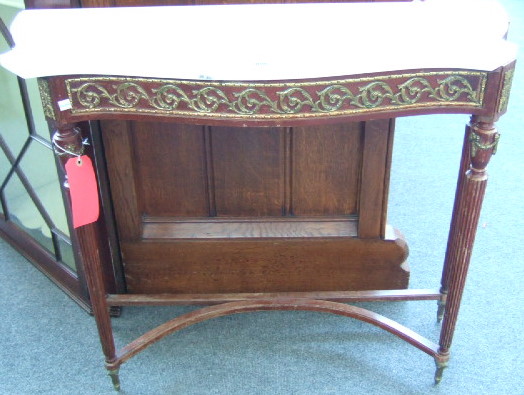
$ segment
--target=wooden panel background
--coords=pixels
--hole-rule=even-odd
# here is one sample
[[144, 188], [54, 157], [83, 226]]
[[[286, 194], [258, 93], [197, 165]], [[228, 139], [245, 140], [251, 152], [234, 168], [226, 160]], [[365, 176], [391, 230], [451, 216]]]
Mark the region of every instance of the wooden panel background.
[[[141, 217], [267, 217], [290, 216], [346, 216], [357, 215], [363, 143], [363, 127], [361, 123], [321, 127], [281, 128], [239, 128], [209, 127], [163, 123], [129, 123], [123, 131], [118, 128], [118, 122], [105, 122], [107, 148], [113, 152], [109, 160], [114, 161], [113, 168], [121, 171], [135, 169], [136, 173], [128, 184], [132, 196], [136, 195]], [[114, 174], [120, 184], [122, 175]], [[125, 193], [126, 199], [130, 199], [129, 193]]]
[[357, 196], [360, 178], [362, 139], [362, 123], [350, 123], [343, 125], [334, 125], [327, 127], [305, 127], [293, 129], [292, 138], [292, 194], [291, 213], [297, 216], [332, 216], [357, 214], [358, 201]]
[[[291, 128], [235, 128], [177, 125], [165, 123], [101, 123], [128, 292], [243, 292], [402, 288], [407, 286], [409, 272], [404, 264], [408, 248], [400, 237], [384, 239], [393, 122], [381, 121], [369, 125], [363, 122], [319, 127], [314, 126]], [[281, 1], [211, 0], [82, 0], [85, 7], [185, 4], [278, 3]], [[359, 234], [367, 240], [359, 241]]]
[[148, 216], [184, 216], [193, 217], [209, 215], [209, 203], [207, 197], [207, 185], [204, 138], [201, 126], [185, 125], [166, 123], [144, 123], [134, 122], [133, 138], [135, 157], [133, 162], [141, 164], [137, 168], [137, 185], [140, 192], [142, 214]]
[[285, 129], [271, 128], [228, 128], [218, 127], [211, 129], [211, 152], [214, 192], [217, 216], [280, 216], [282, 213], [284, 185], [285, 181], [283, 165], [285, 158], [284, 148], [282, 142]]
[[[408, 248], [399, 235], [383, 240], [393, 122], [383, 120], [318, 127], [282, 128], [230, 128], [158, 123], [103, 123], [104, 141], [127, 282], [128, 292], [251, 292], [406, 288], [410, 272], [404, 264]], [[357, 239], [357, 229], [368, 241]]]

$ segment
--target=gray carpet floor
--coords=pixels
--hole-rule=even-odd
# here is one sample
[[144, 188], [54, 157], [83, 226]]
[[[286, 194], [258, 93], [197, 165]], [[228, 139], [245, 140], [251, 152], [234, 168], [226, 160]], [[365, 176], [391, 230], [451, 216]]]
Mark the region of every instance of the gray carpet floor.
[[[374, 327], [352, 319], [310, 312], [262, 312], [220, 318], [190, 327], [169, 337], [149, 348], [121, 367], [122, 394], [466, 394], [524, 394], [524, 239], [524, 194], [523, 179], [524, 137], [522, 133], [524, 86], [524, 72], [518, 66], [508, 113], [498, 124], [502, 136], [498, 150], [489, 167], [490, 178], [469, 275], [452, 349], [452, 357], [441, 384], [433, 387], [434, 362], [430, 357], [393, 336]], [[82, 310], [5, 242], [0, 241], [0, 394], [114, 394], [110, 380], [106, 375], [94, 320]], [[389, 222], [403, 232], [410, 244], [411, 288], [438, 288], [450, 216], [465, 116], [432, 116], [398, 119], [391, 185]], [[438, 341], [439, 325], [435, 322], [436, 302], [361, 304], [414, 329], [430, 339]], [[113, 320], [117, 344], [121, 346], [149, 328], [195, 307], [124, 308], [122, 316]], [[513, 19], [510, 40], [524, 44], [524, 3], [520, 0], [503, 0]]]

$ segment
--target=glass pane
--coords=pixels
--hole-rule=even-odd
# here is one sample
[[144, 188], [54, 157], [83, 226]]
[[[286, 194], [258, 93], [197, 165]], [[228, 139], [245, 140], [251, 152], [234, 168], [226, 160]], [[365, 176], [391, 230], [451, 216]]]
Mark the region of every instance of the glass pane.
[[[15, 156], [16, 156], [20, 150], [28, 135], [28, 131], [23, 108], [20, 96], [18, 81], [15, 75], [0, 67], [0, 84], [2, 93], [0, 96], [0, 132], [2, 136], [6, 141]], [[3, 5], [0, 5], [0, 16], [8, 27], [15, 15], [19, 10], [16, 8]], [[9, 47], [0, 35], [0, 52], [6, 51]]]
[[32, 111], [36, 134], [50, 141], [50, 135], [48, 125], [45, 119], [37, 81], [37, 79], [27, 79], [26, 82]]
[[[4, 153], [0, 148], [0, 185], [4, 181], [11, 166], [7, 158], [4, 154]], [[1, 126], [1, 118], [0, 120], [0, 128]]]
[[74, 271], [76, 271], [76, 267], [73, 250], [71, 245], [67, 242], [60, 238], [59, 239], [59, 246], [62, 260], [62, 264], [63, 263], [69, 267]]
[[1, 3], [6, 5], [7, 6], [12, 7], [18, 9], [22, 9], [25, 7], [24, 2], [24, 0], [2, 0]]
[[56, 227], [65, 234], [69, 235], [67, 220], [56, 169], [53, 153], [49, 148], [36, 141], [32, 141], [19, 166], [28, 180], [43, 206]]
[[21, 100], [18, 83], [16, 77], [11, 74], [4, 69], [0, 68], [0, 85], [2, 88], [2, 93], [0, 96], [0, 133], [9, 146], [15, 157], [22, 147], [29, 133]]
[[52, 244], [51, 233], [44, 220], [34, 205], [23, 185], [16, 174], [10, 180], [5, 190], [7, 209], [11, 220], [21, 227], [42, 245], [50, 251], [54, 253], [53, 242]]
[[[8, 218], [23, 229], [40, 244], [51, 252], [55, 252], [50, 227], [55, 226], [63, 235], [57, 236], [56, 256], [61, 256], [61, 261], [71, 269], [76, 270], [74, 255], [70, 242], [66, 215], [52, 150], [36, 140], [29, 140], [30, 144], [19, 164], [20, 176], [13, 174], [4, 191], [6, 203], [6, 214]], [[0, 97], [0, 134], [14, 157], [18, 157], [23, 146], [29, 138], [29, 132], [22, 103], [19, 84], [16, 76], [0, 67], [0, 85], [2, 93]], [[49, 129], [43, 113], [37, 79], [27, 79], [26, 83], [36, 134], [49, 142]], [[24, 0], [0, 1], [0, 16], [8, 27], [17, 12], [24, 8]], [[0, 150], [0, 184], [4, 181], [11, 166], [5, 155]], [[8, 50], [8, 44], [0, 37], [0, 53]], [[41, 206], [40, 211], [26, 188], [30, 188], [30, 192], [35, 195]], [[22, 181], [26, 183], [25, 188]]]

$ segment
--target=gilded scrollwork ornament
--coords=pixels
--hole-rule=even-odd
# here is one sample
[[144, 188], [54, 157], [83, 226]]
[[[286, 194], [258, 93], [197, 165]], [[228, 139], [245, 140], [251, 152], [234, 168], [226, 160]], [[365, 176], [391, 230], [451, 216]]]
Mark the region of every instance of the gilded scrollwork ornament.
[[503, 113], [507, 111], [507, 110], [512, 83], [514, 74], [514, 69], [510, 69], [505, 72], [503, 85], [498, 111], [499, 113]]
[[47, 118], [54, 120], [56, 119], [52, 103], [50, 90], [49, 85], [47, 80], [43, 78], [39, 78], [37, 81], [44, 114]]
[[482, 107], [486, 72], [432, 72], [324, 81], [300, 82], [263, 83], [166, 80], [114, 77], [73, 78], [65, 80], [74, 113], [109, 111], [207, 116], [276, 118], [315, 117], [326, 115], [345, 115], [377, 110], [388, 110], [418, 108], [434, 106], [455, 106]]

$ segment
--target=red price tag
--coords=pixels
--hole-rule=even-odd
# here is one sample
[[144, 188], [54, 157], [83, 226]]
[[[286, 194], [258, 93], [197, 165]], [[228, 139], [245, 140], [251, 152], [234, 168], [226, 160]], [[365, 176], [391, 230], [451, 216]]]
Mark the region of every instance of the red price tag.
[[70, 158], [65, 164], [65, 168], [68, 179], [72, 207], [73, 227], [76, 228], [97, 221], [99, 214], [99, 203], [97, 183], [93, 166], [89, 157], [84, 155], [79, 157]]

